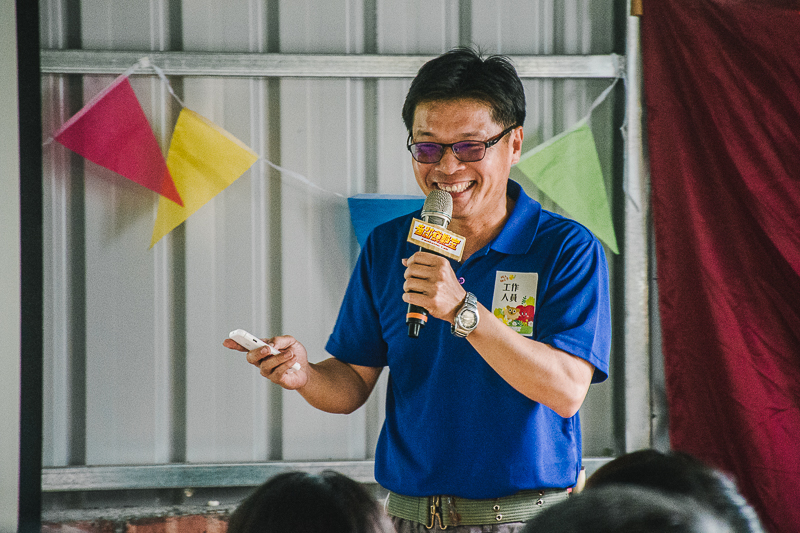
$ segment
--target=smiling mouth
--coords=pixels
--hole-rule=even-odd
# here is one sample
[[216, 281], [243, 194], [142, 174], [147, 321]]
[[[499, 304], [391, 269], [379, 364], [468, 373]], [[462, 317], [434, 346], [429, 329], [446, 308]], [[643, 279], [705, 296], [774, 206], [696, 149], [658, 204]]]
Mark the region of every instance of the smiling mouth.
[[449, 193], [460, 193], [465, 191], [471, 187], [475, 182], [473, 181], [468, 181], [455, 184], [436, 183], [436, 187], [439, 189]]

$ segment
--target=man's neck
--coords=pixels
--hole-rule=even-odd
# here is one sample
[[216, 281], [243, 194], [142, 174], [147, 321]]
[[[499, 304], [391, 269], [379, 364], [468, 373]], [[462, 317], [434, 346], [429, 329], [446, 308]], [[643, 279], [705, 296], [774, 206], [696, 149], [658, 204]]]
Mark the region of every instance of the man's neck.
[[464, 237], [466, 241], [464, 252], [462, 256], [462, 262], [466, 261], [467, 258], [491, 242], [500, 234], [511, 214], [515, 205], [515, 201], [506, 195], [506, 204], [505, 209], [499, 210], [493, 216], [476, 219], [467, 220], [455, 219], [448, 229]]

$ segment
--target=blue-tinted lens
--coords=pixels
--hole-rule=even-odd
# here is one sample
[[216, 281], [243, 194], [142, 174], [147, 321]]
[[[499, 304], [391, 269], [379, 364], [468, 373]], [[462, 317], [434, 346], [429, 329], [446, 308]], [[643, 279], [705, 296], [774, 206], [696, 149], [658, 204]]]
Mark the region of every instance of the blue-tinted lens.
[[412, 155], [418, 162], [427, 163], [434, 163], [439, 161], [443, 155], [444, 149], [442, 145], [435, 143], [417, 143], [411, 145], [410, 148]]

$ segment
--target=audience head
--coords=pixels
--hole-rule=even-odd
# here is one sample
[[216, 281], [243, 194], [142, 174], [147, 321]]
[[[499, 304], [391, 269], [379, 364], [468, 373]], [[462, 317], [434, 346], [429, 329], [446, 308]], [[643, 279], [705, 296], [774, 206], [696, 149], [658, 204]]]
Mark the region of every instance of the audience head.
[[480, 54], [471, 48], [457, 48], [425, 63], [412, 82], [403, 107], [402, 115], [406, 128], [411, 134], [416, 106], [421, 103], [442, 100], [473, 99], [483, 102], [491, 108], [492, 120], [506, 128], [525, 125], [526, 105], [523, 85], [513, 65], [506, 57], [494, 55], [482, 58]]
[[521, 533], [734, 533], [733, 529], [706, 507], [688, 496], [672, 495], [653, 489], [628, 485], [609, 485], [597, 489], [584, 491], [541, 512], [527, 523]]
[[688, 496], [707, 506], [734, 528], [734, 532], [755, 533], [764, 531], [755, 512], [738, 490], [733, 480], [717, 470], [688, 454], [680, 452], [663, 453], [652, 449], [645, 449], [623, 455], [607, 463], [594, 472], [586, 481], [585, 490], [590, 491], [604, 486], [620, 484], [649, 487], [671, 494]]
[[232, 514], [228, 523], [228, 533], [389, 533], [391, 526], [380, 505], [362, 485], [348, 477], [333, 471], [325, 471], [319, 474], [311, 474], [303, 472], [287, 472], [272, 477], [241, 503]]

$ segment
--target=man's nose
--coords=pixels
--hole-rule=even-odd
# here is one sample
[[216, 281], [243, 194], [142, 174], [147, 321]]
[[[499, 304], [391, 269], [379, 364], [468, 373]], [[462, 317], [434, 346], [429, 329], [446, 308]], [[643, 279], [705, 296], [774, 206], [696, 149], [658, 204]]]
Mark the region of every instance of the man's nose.
[[451, 174], [462, 168], [464, 164], [456, 157], [451, 147], [447, 147], [444, 152], [443, 156], [437, 164], [437, 168], [442, 172], [446, 174]]

